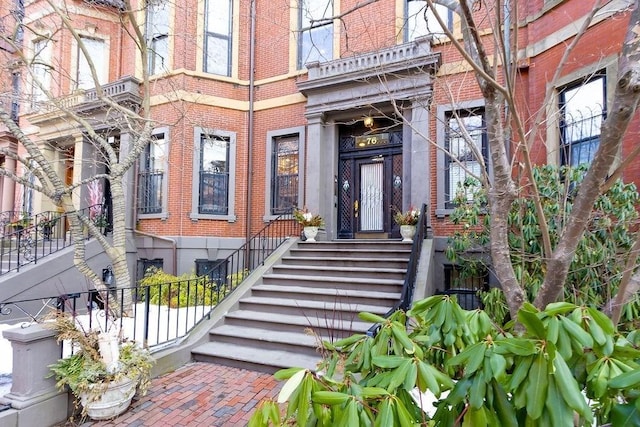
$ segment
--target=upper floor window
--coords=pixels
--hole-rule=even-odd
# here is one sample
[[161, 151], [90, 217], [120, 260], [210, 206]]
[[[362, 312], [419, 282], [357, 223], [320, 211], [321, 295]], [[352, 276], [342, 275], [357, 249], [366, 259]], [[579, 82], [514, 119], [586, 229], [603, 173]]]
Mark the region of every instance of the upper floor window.
[[50, 40], [46, 39], [40, 39], [33, 42], [32, 79], [32, 89], [31, 93], [32, 97], [32, 107], [36, 107], [38, 103], [42, 102], [47, 100], [46, 91], [50, 90], [51, 80], [50, 69], [51, 71], [51, 47]]
[[163, 212], [164, 179], [167, 160], [167, 145], [164, 133], [154, 135], [152, 139], [145, 149], [140, 158], [138, 178], [138, 212], [141, 214], [154, 214]]
[[[98, 78], [98, 83], [103, 84], [107, 82], [108, 64], [106, 45], [104, 40], [80, 36], [80, 40], [89, 54]], [[78, 45], [77, 82], [78, 89], [90, 89], [96, 86], [90, 69], [89, 62], [79, 46]]]
[[148, 71], [150, 75], [157, 74], [167, 70], [168, 66], [169, 45], [168, 41], [169, 29], [169, 2], [166, 0], [150, 0], [147, 5], [146, 29], [147, 33], [148, 63]]
[[[405, 41], [411, 41], [417, 38], [431, 34], [437, 35], [445, 33], [440, 25], [433, 12], [428, 6], [426, 0], [406, 0], [406, 7]], [[452, 30], [453, 14], [447, 7], [440, 5], [435, 5], [436, 10], [441, 18], [446, 24], [448, 29]]]
[[275, 137], [272, 145], [273, 149], [272, 182], [273, 187], [272, 194], [271, 214], [276, 215], [292, 211], [294, 207], [298, 206], [298, 199], [299, 147], [299, 138], [297, 134], [293, 135]]
[[205, 38], [204, 55], [204, 71], [210, 73], [227, 76], [231, 74], [232, 23], [232, 0], [208, 0], [206, 6]]
[[331, 18], [333, 15], [333, 0], [300, 0], [300, 5], [298, 48], [298, 68], [300, 69], [304, 67], [306, 63], [317, 61], [325, 61], [333, 59], [333, 22]]
[[586, 163], [590, 164], [598, 148], [600, 140], [601, 125], [606, 115], [606, 77], [602, 74], [598, 74], [587, 80], [565, 87], [560, 92], [560, 114], [561, 161], [563, 165], [575, 166]]
[[229, 196], [229, 138], [221, 136], [204, 134], [201, 138], [200, 149], [199, 200], [198, 207], [198, 213], [202, 214], [227, 215], [229, 208], [228, 204]]
[[[486, 133], [483, 110], [475, 109], [473, 110], [462, 110], [448, 114], [446, 118], [445, 131], [445, 148], [447, 155], [445, 155], [445, 178], [444, 187], [446, 208], [452, 208], [452, 201], [468, 177], [481, 177], [484, 172], [483, 168], [486, 164], [488, 144]], [[468, 193], [467, 197], [471, 199], [472, 195]]]

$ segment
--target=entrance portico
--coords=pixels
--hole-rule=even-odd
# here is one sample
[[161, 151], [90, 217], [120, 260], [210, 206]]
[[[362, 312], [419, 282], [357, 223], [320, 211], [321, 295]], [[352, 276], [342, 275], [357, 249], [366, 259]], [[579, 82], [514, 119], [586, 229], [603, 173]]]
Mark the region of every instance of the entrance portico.
[[[439, 54], [431, 52], [430, 38], [422, 38], [412, 42], [364, 55], [325, 62], [308, 64], [308, 81], [298, 83], [298, 88], [307, 98], [306, 112], [307, 124], [305, 206], [325, 218], [326, 238], [394, 237], [399, 236], [391, 217], [394, 209], [402, 210], [428, 202], [430, 193], [429, 171], [434, 164], [429, 155], [428, 130], [428, 104], [432, 91], [432, 80], [440, 62]], [[365, 117], [373, 117], [373, 125], [362, 123]]]

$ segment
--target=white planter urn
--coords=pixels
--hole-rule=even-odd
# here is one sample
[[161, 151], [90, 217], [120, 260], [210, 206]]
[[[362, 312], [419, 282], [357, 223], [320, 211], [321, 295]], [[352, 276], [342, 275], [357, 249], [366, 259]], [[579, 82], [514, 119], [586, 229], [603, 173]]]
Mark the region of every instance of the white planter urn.
[[103, 391], [103, 385], [96, 385], [97, 390], [95, 392], [81, 393], [80, 398], [82, 405], [85, 409], [88, 416], [95, 420], [105, 420], [114, 418], [127, 410], [131, 403], [132, 399], [135, 394], [138, 381], [128, 378], [124, 378], [123, 380], [109, 383]]
[[318, 227], [316, 226], [305, 226], [303, 229], [304, 234], [307, 242], [316, 242], [315, 238], [318, 232]]
[[403, 239], [402, 242], [413, 242], [413, 238], [416, 233], [416, 226], [414, 225], [401, 225], [400, 228], [400, 233]]

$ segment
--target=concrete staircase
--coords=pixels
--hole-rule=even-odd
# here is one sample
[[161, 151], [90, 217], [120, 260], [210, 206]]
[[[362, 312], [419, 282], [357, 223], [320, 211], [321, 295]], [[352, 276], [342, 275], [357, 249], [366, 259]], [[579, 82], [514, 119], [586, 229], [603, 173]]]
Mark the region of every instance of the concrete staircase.
[[383, 315], [399, 300], [412, 245], [396, 241], [374, 240], [342, 240], [316, 243], [301, 242], [294, 246], [249, 293], [240, 299], [237, 309], [228, 313], [222, 322], [210, 330], [209, 341], [193, 349], [192, 354], [195, 361], [205, 361], [267, 372], [294, 366], [314, 369], [321, 356], [317, 350], [320, 339], [332, 341], [357, 333], [365, 333], [371, 325], [360, 320], [357, 315], [361, 310]]

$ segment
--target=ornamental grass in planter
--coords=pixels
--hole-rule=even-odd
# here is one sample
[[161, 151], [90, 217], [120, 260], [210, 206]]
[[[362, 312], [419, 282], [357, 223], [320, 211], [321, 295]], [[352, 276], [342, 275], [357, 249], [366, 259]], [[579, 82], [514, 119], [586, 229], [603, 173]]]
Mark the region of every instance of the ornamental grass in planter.
[[93, 419], [110, 419], [124, 412], [129, 406], [136, 391], [141, 395], [146, 395], [150, 381], [150, 371], [154, 361], [148, 350], [142, 348], [136, 343], [122, 338], [119, 330], [112, 328], [108, 331], [96, 330], [85, 330], [81, 324], [66, 313], [58, 312], [47, 325], [56, 330], [58, 341], [70, 341], [74, 353], [49, 366], [56, 379], [58, 387], [62, 389], [68, 387], [76, 398], [76, 404], [82, 406], [82, 416], [88, 416]]

